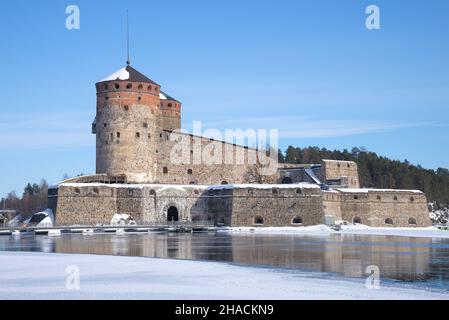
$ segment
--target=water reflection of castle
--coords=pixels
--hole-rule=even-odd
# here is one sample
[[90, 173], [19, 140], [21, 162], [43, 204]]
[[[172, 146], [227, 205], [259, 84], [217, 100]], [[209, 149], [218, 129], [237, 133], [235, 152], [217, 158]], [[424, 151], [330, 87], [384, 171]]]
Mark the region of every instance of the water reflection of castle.
[[306, 270], [317, 272], [336, 273], [351, 277], [365, 277], [366, 266], [376, 265], [380, 268], [381, 276], [401, 280], [424, 280], [430, 277], [429, 269], [433, 252], [431, 238], [403, 238], [388, 236], [336, 235], [331, 237], [272, 235], [268, 236], [246, 235], [236, 235], [232, 236], [220, 235], [182, 235], [160, 234], [151, 236], [143, 235], [111, 236], [107, 238], [103, 236], [92, 236], [87, 239], [80, 237], [55, 238], [54, 248], [56, 253], [74, 253], [114, 255], [203, 260], [224, 261], [247, 265], [263, 265], [269, 267], [276, 267]]

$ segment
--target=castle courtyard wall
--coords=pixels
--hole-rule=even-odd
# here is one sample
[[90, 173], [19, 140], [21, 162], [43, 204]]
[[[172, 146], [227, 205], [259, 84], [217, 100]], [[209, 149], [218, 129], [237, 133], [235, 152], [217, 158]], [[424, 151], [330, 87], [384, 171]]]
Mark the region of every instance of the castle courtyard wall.
[[251, 226], [270, 227], [293, 226], [307, 226], [325, 224], [325, 216], [331, 216], [336, 220], [342, 220], [364, 224], [373, 227], [427, 227], [431, 225], [425, 195], [419, 191], [354, 189], [342, 189], [327, 191], [322, 191], [319, 186], [310, 184], [276, 185], [263, 184], [206, 186], [202, 185], [137, 185], [90, 183], [64, 183], [59, 186], [56, 195], [53, 188], [49, 199], [55, 208], [57, 225], [109, 225], [115, 214], [129, 214], [138, 224], [166, 224], [168, 208], [175, 207], [178, 211], [180, 222], [206, 222], [234, 227]]

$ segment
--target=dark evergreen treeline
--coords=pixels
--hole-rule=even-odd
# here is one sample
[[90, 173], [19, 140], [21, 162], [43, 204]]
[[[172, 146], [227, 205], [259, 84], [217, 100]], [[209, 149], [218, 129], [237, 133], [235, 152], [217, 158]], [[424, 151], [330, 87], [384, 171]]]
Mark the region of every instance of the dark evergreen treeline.
[[43, 210], [47, 208], [47, 199], [48, 185], [46, 181], [42, 180], [39, 184], [35, 183], [33, 184], [29, 183], [24, 187], [24, 191], [20, 197], [13, 191], [9, 193], [6, 197], [0, 200], [0, 209], [8, 209], [15, 210], [20, 213], [28, 216], [32, 214]]
[[394, 160], [380, 156], [373, 152], [369, 152], [364, 148], [354, 148], [350, 151], [346, 150], [341, 151], [315, 147], [299, 148], [290, 146], [285, 153], [280, 153], [280, 162], [304, 164], [314, 163], [318, 164], [323, 159], [355, 161], [359, 167], [360, 182], [362, 187], [373, 188], [417, 189], [425, 192], [430, 202], [435, 202], [438, 208], [447, 206], [449, 202], [449, 170], [445, 168], [440, 168], [436, 170], [425, 169], [418, 165], [416, 166], [411, 164], [406, 160], [402, 161]]

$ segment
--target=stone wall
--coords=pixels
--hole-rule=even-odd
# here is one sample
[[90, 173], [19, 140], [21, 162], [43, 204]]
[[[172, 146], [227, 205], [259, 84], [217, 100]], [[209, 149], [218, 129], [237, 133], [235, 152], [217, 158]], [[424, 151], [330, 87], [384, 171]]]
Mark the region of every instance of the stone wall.
[[326, 215], [332, 215], [338, 220], [344, 220], [351, 223], [354, 222], [374, 227], [426, 227], [431, 226], [426, 197], [422, 192], [411, 190], [388, 190], [366, 189], [339, 189], [338, 191], [326, 192], [323, 193], [324, 207]]
[[[221, 186], [211, 187], [187, 185], [183, 186], [167, 185], [116, 185], [67, 183], [60, 185], [58, 192], [58, 200], [56, 206], [56, 224], [61, 225], [86, 225], [109, 224], [116, 213], [129, 214], [140, 224], [167, 224], [167, 215], [170, 207], [177, 208], [180, 222], [202, 221], [233, 226], [302, 226], [318, 224], [322, 224], [324, 220], [320, 189], [312, 185], [273, 186], [261, 185]], [[258, 222], [257, 218], [263, 219]]]
[[321, 177], [320, 177], [323, 182], [331, 185], [334, 184], [344, 185], [350, 188], [360, 188], [358, 172], [358, 167], [356, 163], [351, 161], [324, 160], [323, 160], [322, 163]]
[[58, 225], [84, 225], [109, 224], [115, 214], [129, 214], [140, 224], [166, 224], [170, 207], [176, 208], [180, 222], [203, 221], [237, 227], [242, 226], [305, 226], [325, 224], [325, 216], [333, 216], [335, 220], [344, 220], [374, 227], [426, 227], [431, 225], [425, 195], [417, 191], [354, 189], [341, 189], [323, 192], [318, 186], [311, 184], [269, 185], [265, 184], [208, 186], [198, 185], [113, 185], [93, 183], [88, 184], [76, 183], [66, 183], [59, 186], [58, 194], [49, 196], [56, 213], [56, 221]]
[[255, 183], [276, 183], [279, 179], [279, 174], [277, 171], [277, 160], [272, 159], [272, 172], [268, 174], [264, 173], [259, 161], [258, 154], [258, 150], [241, 146], [187, 134], [175, 133], [164, 131], [159, 136], [157, 158], [157, 171], [154, 183], [173, 184], [192, 184], [205, 185], [228, 184]]
[[312, 185], [290, 185], [290, 187], [264, 185], [266, 186], [246, 187], [235, 187], [233, 192], [232, 217], [231, 226], [268, 226], [272, 227], [291, 226], [307, 226], [324, 224], [324, 213], [322, 204], [321, 191], [319, 187]]

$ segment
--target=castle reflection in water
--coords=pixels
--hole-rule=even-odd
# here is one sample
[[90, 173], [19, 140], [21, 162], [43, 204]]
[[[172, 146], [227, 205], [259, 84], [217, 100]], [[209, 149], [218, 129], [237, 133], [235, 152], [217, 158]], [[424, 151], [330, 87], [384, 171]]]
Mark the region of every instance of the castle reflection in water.
[[19, 238], [7, 237], [0, 238], [0, 250], [29, 251], [42, 251], [46, 252], [132, 256], [231, 262], [237, 264], [292, 269], [315, 272], [336, 273], [349, 277], [366, 277], [365, 271], [368, 266], [375, 265], [380, 268], [381, 277], [404, 281], [440, 281], [444, 286], [449, 283], [449, 239], [413, 238], [386, 236], [354, 235], [329, 235], [325, 236], [307, 235], [266, 235], [244, 234], [178, 234], [156, 233], [154, 234], [131, 234], [119, 235], [111, 234], [97, 235], [64, 235], [60, 237], [23, 237]]

